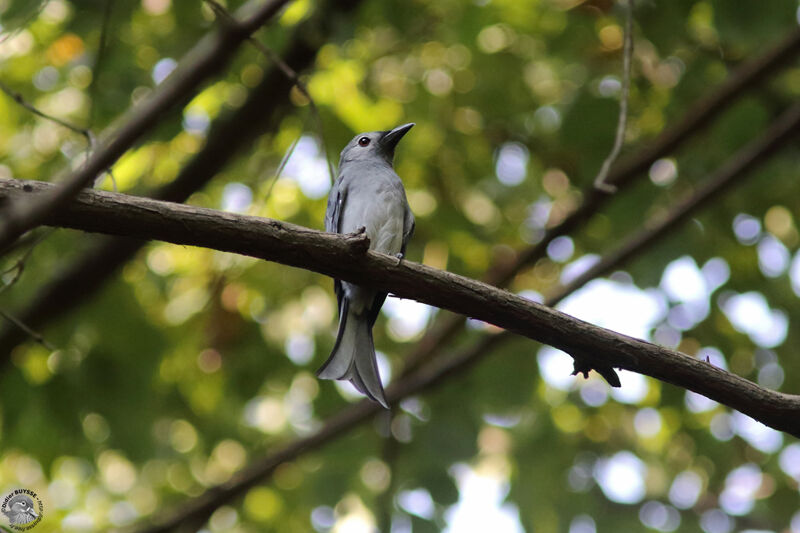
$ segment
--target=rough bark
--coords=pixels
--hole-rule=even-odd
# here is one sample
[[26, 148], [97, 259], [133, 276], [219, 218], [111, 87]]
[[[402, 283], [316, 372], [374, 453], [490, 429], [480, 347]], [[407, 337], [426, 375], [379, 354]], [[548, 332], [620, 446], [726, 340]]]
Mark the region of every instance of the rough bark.
[[[45, 224], [82, 230], [203, 247], [255, 257], [313, 271], [333, 277], [365, 285], [481, 320], [526, 337], [558, 348], [596, 367], [615, 367], [643, 374], [693, 391], [736, 409], [773, 428], [800, 437], [800, 397], [769, 390], [698, 359], [593, 325], [494, 286], [455, 274], [368, 250], [368, 241], [363, 234], [339, 235], [322, 232], [274, 220], [230, 213], [114, 193], [86, 190], [75, 197], [74, 201], [45, 220]], [[0, 180], [0, 199], [14, 202], [48, 193], [53, 186], [43, 182]]]

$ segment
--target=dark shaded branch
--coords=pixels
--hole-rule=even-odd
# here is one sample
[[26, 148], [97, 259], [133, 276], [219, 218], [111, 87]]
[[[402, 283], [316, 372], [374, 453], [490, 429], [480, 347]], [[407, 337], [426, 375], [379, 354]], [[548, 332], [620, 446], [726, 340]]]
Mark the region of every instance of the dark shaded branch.
[[4, 248], [26, 231], [38, 225], [48, 214], [61, 208], [81, 189], [90, 185], [96, 176], [108, 168], [134, 144], [143, 134], [151, 129], [164, 117], [167, 110], [189, 98], [201, 84], [223, 69], [238, 47], [249, 35], [274, 16], [289, 0], [269, 0], [254, 9], [247, 4], [244, 9], [253, 12], [234, 23], [227, 24], [218, 31], [200, 41], [184, 58], [178, 66], [144, 102], [130, 111], [120, 127], [113, 131], [88, 158], [82, 166], [65, 177], [61, 184], [33, 202], [25, 201], [6, 206], [0, 226], [0, 249]]
[[[721, 85], [691, 106], [679, 121], [664, 131], [650, 144], [612, 168], [606, 181], [621, 191], [628, 186], [638, 177], [644, 176], [655, 161], [672, 153], [726, 109], [747, 90], [763, 82], [777, 70], [800, 53], [800, 28], [795, 28], [779, 44], [764, 54], [742, 65]], [[501, 287], [505, 286], [526, 268], [545, 256], [548, 245], [558, 237], [572, 233], [602, 209], [611, 197], [590, 185], [584, 192], [585, 201], [558, 225], [547, 230], [542, 240], [519, 253], [512, 263], [494, 266], [485, 280], [489, 283]], [[426, 333], [415, 349], [406, 359], [408, 372], [430, 358], [460, 332], [464, 324], [463, 317], [446, 314], [443, 319]]]
[[[274, 66], [250, 93], [245, 103], [238, 109], [215, 120], [210, 129], [205, 145], [181, 170], [176, 179], [154, 192], [151, 197], [172, 202], [184, 202], [191, 194], [205, 186], [231, 159], [257, 139], [258, 135], [275, 127], [281, 115], [291, 108], [288, 96], [293, 82]], [[32, 327], [41, 329], [45, 324], [60, 317], [92, 297], [145, 243], [139, 239], [103, 238], [80, 258], [56, 274], [53, 279], [39, 291], [25, 309], [14, 313], [20, 320]], [[312, 64], [318, 50], [333, 26], [333, 13], [346, 14], [359, 5], [359, 0], [340, 0], [324, 4], [319, 14], [299, 27], [287, 46], [283, 61], [295, 71], [303, 71]], [[0, 363], [15, 345], [25, 340], [24, 332], [16, 328], [4, 328], [0, 334]]]
[[[84, 190], [61, 212], [52, 214], [44, 220], [49, 225], [144, 239], [155, 239], [182, 245], [198, 246], [255, 257], [313, 271], [339, 279], [354, 282], [478, 319], [591, 361], [592, 366], [620, 368], [647, 375], [701, 394], [738, 410], [774, 428], [800, 437], [800, 398], [764, 389], [747, 380], [680, 353], [592, 325], [517, 295], [481, 282], [413, 262], [397, 262], [395, 257], [367, 250], [368, 242], [364, 234], [344, 235], [330, 234], [274, 220], [230, 213], [114, 193]], [[0, 180], [0, 194], [8, 201], [48, 194], [54, 185], [30, 181]], [[798, 133], [799, 113], [797, 119], [785, 137]]]

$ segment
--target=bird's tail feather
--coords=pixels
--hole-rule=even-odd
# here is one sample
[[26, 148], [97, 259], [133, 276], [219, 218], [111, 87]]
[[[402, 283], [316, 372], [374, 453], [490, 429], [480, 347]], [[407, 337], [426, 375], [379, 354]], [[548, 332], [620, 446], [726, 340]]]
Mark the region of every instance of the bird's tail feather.
[[348, 380], [361, 392], [373, 400], [388, 408], [377, 366], [370, 322], [367, 318], [349, 312], [347, 298], [342, 303], [339, 326], [336, 342], [331, 354], [328, 359], [317, 372], [317, 376], [323, 379]]

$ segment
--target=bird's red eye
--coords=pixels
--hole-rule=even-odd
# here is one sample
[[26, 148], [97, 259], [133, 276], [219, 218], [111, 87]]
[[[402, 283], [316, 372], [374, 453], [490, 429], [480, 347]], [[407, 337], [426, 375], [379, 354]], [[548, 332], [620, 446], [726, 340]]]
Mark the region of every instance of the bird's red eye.
[[362, 137], [358, 140], [358, 144], [363, 147], [365, 147], [369, 145], [370, 143], [370, 139], [367, 137]]

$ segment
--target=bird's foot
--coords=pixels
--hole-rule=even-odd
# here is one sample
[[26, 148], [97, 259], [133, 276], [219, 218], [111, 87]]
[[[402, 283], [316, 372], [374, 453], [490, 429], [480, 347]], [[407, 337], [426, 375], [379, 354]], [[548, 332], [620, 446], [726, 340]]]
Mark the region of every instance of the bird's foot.
[[399, 266], [404, 258], [404, 254], [401, 252], [398, 253], [394, 255], [397, 260], [396, 266]]

